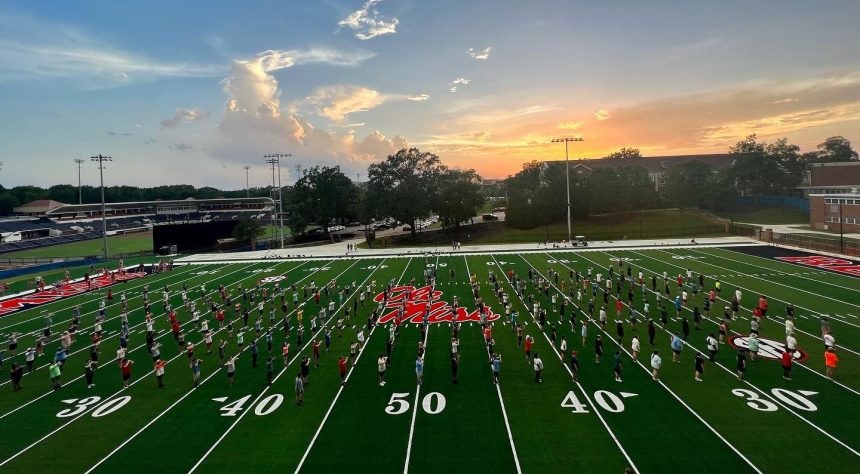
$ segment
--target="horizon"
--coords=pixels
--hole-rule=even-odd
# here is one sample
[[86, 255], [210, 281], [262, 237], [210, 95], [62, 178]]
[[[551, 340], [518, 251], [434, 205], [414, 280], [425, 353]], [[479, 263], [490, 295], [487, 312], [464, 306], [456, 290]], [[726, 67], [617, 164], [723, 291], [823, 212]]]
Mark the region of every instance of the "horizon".
[[[6, 107], [0, 119], [1, 162], [0, 182], [4, 187], [77, 183], [77, 167], [72, 160], [103, 153], [116, 159], [105, 170], [105, 186], [188, 184], [235, 191], [245, 187], [244, 165], [250, 165], [250, 187], [265, 187], [272, 176], [262, 159], [266, 153], [292, 153], [282, 164], [283, 183], [295, 182], [295, 166], [341, 166], [347, 177], [365, 180], [367, 166], [405, 146], [436, 153], [448, 167], [475, 168], [485, 179], [500, 179], [515, 173], [528, 161], [564, 160], [564, 145], [549, 143], [552, 138], [581, 135], [585, 141], [570, 145], [570, 160], [596, 159], [624, 147], [639, 148], [645, 157], [727, 153], [729, 147], [753, 132], [768, 143], [783, 136], [806, 152], [835, 134], [860, 142], [860, 36], [860, 3], [839, 0], [822, 5], [799, 1], [726, 2], [706, 5], [669, 2], [642, 4], [631, 1], [602, 5], [581, 2], [417, 2], [413, 0], [332, 1], [308, 4], [300, 2], [262, 3], [243, 10], [228, 2], [213, 2], [205, 7], [167, 3], [121, 4], [5, 1], [0, 16], [0, 99]], [[98, 186], [97, 166], [87, 160], [82, 169], [82, 184]]]

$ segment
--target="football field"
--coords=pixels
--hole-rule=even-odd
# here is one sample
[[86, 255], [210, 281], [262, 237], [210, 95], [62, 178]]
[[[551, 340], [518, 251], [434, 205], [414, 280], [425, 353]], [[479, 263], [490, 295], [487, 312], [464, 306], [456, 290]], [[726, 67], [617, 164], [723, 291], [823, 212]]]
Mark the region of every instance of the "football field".
[[[797, 259], [798, 253], [771, 249], [698, 247], [317, 259], [186, 265], [112, 286], [97, 354], [90, 347], [104, 288], [0, 316], [4, 379], [0, 380], [0, 472], [338, 472], [614, 472], [846, 472], [860, 471], [860, 278], [833, 269], [849, 265]], [[740, 380], [736, 370], [738, 350], [747, 346], [753, 310], [763, 294], [770, 304], [759, 331], [759, 354]], [[24, 352], [45, 329], [45, 312], [53, 312], [49, 342], [14, 392], [8, 373], [13, 363], [25, 364]], [[58, 389], [53, 389], [48, 369], [77, 304], [82, 314], [75, 340], [69, 347]], [[786, 305], [793, 304], [797, 345], [790, 379], [784, 378], [779, 355], [786, 338]], [[164, 365], [163, 387], [159, 387], [147, 343], [143, 288], [148, 285], [154, 334]], [[739, 313], [728, 322], [725, 341], [710, 362], [705, 337], [715, 334], [736, 289], [742, 291]], [[122, 327], [120, 293], [128, 300], [127, 358], [135, 363], [128, 387], [124, 388], [117, 357]], [[193, 359], [200, 359], [200, 379], [194, 388], [187, 347], [178, 343], [163, 305], [165, 291], [186, 342], [194, 343]], [[822, 314], [835, 335], [839, 363], [831, 379], [825, 373]], [[697, 328], [693, 317], [719, 279], [720, 292]], [[671, 334], [684, 335], [684, 320], [690, 328], [677, 362], [672, 361]], [[296, 386], [304, 357], [310, 358], [302, 404], [297, 403]], [[232, 385], [218, 348], [223, 340], [226, 358], [237, 356]], [[92, 388], [84, 380], [84, 365], [90, 358], [98, 358]], [[540, 375], [524, 350], [527, 338], [544, 365]], [[209, 301], [233, 321], [232, 328], [219, 327]], [[696, 352], [705, 357], [702, 381], [693, 380]], [[199, 327], [207, 319], [214, 343], [209, 353]], [[651, 354], [656, 350], [663, 361], [656, 381], [652, 377]], [[501, 355], [498, 385], [494, 383], [490, 352]], [[417, 382], [416, 358], [422, 350], [423, 382]], [[11, 334], [19, 332], [16, 356], [8, 348]], [[676, 313], [675, 298], [685, 291], [689, 299]], [[578, 370], [575, 381], [570, 362], [572, 350], [577, 352]], [[389, 354], [381, 385], [378, 359]], [[605, 328], [598, 322], [601, 305], [609, 315]], [[348, 358], [343, 384], [337, 360]], [[631, 348], [634, 335], [642, 347], [635, 359]], [[200, 321], [192, 321], [191, 302], [200, 312]], [[603, 340], [602, 357], [596, 354], [596, 338]], [[459, 343], [456, 356], [451, 355], [455, 331]], [[648, 319], [653, 320], [653, 346], [649, 338]], [[314, 355], [314, 341], [319, 341], [318, 367]], [[222, 284], [230, 305], [218, 292]], [[613, 373], [620, 363], [620, 381]]]

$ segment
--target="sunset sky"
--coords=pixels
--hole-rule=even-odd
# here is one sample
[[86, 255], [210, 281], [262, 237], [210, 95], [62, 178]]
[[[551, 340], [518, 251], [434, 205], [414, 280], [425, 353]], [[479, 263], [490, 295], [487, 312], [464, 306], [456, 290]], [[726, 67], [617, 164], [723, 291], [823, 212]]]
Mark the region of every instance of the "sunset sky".
[[[830, 135], [844, 135], [860, 149], [860, 4], [857, 0], [695, 1], [447, 1], [435, 0], [205, 1], [113, 1], [0, 1], [0, 162], [1, 185], [77, 183], [76, 159], [104, 153], [117, 160], [106, 169], [106, 184], [154, 185], [184, 183], [234, 189], [244, 187], [244, 165], [251, 165], [251, 186], [265, 186], [271, 175], [263, 166], [263, 153], [292, 153], [282, 169], [285, 183], [295, 180], [294, 165], [340, 165], [352, 178], [366, 179], [366, 165], [410, 145], [437, 153], [448, 166], [476, 168], [486, 178], [504, 178], [532, 159], [563, 159], [564, 145], [548, 143], [553, 137], [582, 136], [585, 142], [572, 144], [572, 158], [599, 157], [624, 146], [640, 148], [645, 155], [725, 152], [727, 147], [752, 132], [768, 140], [784, 136], [807, 152]], [[85, 163], [84, 184], [99, 182], [94, 163]]]

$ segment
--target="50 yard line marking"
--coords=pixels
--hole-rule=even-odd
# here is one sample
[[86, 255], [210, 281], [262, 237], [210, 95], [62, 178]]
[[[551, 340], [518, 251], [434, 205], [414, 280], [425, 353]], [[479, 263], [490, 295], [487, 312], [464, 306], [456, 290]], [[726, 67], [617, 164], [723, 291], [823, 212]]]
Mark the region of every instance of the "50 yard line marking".
[[[495, 385], [498, 396], [507, 433], [512, 453], [515, 463], [516, 470], [518, 474], [521, 474], [522, 472], [511, 430], [504, 402], [499, 384]], [[463, 254], [464, 261], [466, 265], [467, 276], [470, 280], [470, 274], [467, 257]], [[504, 273], [503, 270], [499, 267], [500, 272]], [[486, 350], [489, 356], [489, 349]]]
[[[415, 400], [413, 404], [413, 410], [408, 438], [406, 456], [404, 464], [404, 474], [408, 473], [410, 458], [411, 460], [411, 450], [414, 432], [415, 422], [419, 405], [421, 384], [416, 384], [416, 393]], [[427, 338], [429, 334], [429, 323], [424, 334], [423, 344], [425, 356], [427, 351]], [[430, 293], [428, 306], [432, 306], [433, 300], [432, 290]], [[437, 255], [436, 263], [434, 266], [434, 273], [437, 271], [439, 258]], [[434, 281], [434, 285], [432, 289], [435, 289], [435, 278]], [[426, 273], [426, 264], [424, 269]]]
[[[228, 435], [250, 410], [247, 410], [242, 413], [213, 444], [193, 466], [188, 471], [189, 474], [195, 471], [208, 457], [215, 449]], [[322, 332], [328, 324], [335, 320], [334, 316], [349, 302], [349, 298], [345, 298], [345, 302], [339, 306], [327, 323], [321, 325], [315, 334], [312, 334], [307, 343], [297, 351], [297, 355], [289, 363], [297, 359], [302, 352], [313, 342], [314, 337]], [[276, 376], [273, 380], [272, 385], [267, 385], [249, 406], [254, 406], [262, 397], [286, 371], [289, 366], [285, 366]], [[356, 294], [372, 275], [376, 270], [375, 268], [356, 289], [352, 294]], [[339, 276], [351, 269], [359, 260], [356, 259], [353, 264], [338, 275]]]
[[[336, 395], [325, 414], [322, 420], [298, 464], [294, 472], [298, 474], [325, 424], [341, 394], [345, 385], [341, 385]], [[369, 344], [370, 338], [378, 325], [374, 325], [357, 356], [344, 381], [348, 381], [360, 358]], [[412, 261], [412, 257], [410, 257], [405, 266], [403, 271], [398, 279], [398, 285]]]

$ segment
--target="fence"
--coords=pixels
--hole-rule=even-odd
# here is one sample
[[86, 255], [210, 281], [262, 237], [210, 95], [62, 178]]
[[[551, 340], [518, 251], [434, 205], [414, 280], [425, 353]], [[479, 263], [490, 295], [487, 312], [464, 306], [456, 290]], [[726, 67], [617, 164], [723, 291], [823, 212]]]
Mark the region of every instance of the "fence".
[[761, 241], [790, 246], [811, 250], [841, 254], [849, 256], [860, 256], [860, 241], [848, 238], [843, 240], [838, 236], [828, 236], [819, 234], [779, 233], [766, 229], [760, 230], [753, 228], [754, 232], [751, 236], [748, 232], [751, 227], [734, 225], [731, 230], [734, 235], [742, 235], [755, 238]]
[[741, 205], [746, 206], [777, 207], [786, 207], [800, 209], [809, 212], [810, 208], [809, 201], [804, 199], [786, 196], [766, 195], [758, 196], [744, 196], [738, 197], [736, 202]]

